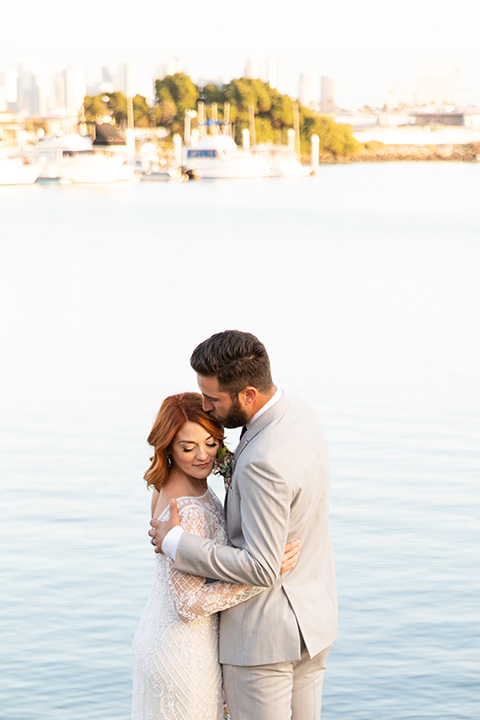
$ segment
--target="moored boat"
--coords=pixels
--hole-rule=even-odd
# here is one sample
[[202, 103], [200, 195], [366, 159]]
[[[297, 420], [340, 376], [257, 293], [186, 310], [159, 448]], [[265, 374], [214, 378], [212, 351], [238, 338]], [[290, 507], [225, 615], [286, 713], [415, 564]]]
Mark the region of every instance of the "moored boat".
[[51, 137], [39, 140], [37, 144], [29, 151], [29, 156], [41, 165], [39, 179], [72, 183], [111, 183], [121, 180], [132, 180], [134, 173], [133, 169], [120, 154], [106, 154], [95, 150], [89, 137], [73, 133], [57, 137]]
[[0, 156], [0, 185], [29, 185], [35, 183], [37, 179], [41, 169], [39, 165], [25, 161], [18, 157], [11, 157], [2, 153]]
[[240, 149], [229, 135], [209, 135], [183, 148], [182, 161], [183, 171], [190, 176], [208, 179], [248, 179], [265, 177], [268, 173], [268, 161], [264, 156]]

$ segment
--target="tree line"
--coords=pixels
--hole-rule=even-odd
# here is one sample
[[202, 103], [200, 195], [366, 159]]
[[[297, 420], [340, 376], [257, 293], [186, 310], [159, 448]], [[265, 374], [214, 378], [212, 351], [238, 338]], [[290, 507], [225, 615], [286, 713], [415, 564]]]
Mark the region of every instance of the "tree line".
[[[231, 125], [235, 141], [240, 144], [243, 129], [250, 128], [253, 116], [256, 143], [286, 143], [288, 129], [294, 128], [294, 116], [296, 111], [302, 153], [310, 150], [310, 137], [316, 133], [320, 140], [320, 151], [331, 152], [334, 156], [353, 154], [362, 147], [353, 136], [351, 128], [347, 125], [336, 123], [330, 118], [303, 106], [287, 95], [283, 95], [259, 79], [238, 78], [221, 87], [212, 83], [202, 87], [196, 86], [187, 74], [177, 73], [155, 82], [155, 103], [150, 107], [143, 96], [137, 95], [132, 99], [134, 123], [136, 127], [164, 127], [172, 137], [176, 132], [183, 136], [186, 111], [197, 109], [200, 100], [204, 103], [207, 120], [215, 117], [218, 122], [227, 122]], [[127, 118], [127, 99], [121, 92], [84, 97], [85, 121], [97, 122], [106, 115], [111, 116], [119, 127], [125, 126]], [[192, 120], [192, 129], [198, 121], [198, 117]]]

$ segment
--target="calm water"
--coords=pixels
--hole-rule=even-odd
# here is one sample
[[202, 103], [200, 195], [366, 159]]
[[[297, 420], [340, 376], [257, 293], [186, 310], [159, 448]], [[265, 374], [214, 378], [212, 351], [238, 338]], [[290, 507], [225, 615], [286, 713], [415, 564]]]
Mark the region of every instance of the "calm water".
[[323, 167], [318, 177], [300, 180], [74, 187], [0, 188], [1, 410], [1, 522], [0, 718], [13, 720], [128, 720], [130, 700], [130, 643], [153, 580], [153, 555], [147, 539], [149, 500], [142, 478], [150, 454], [144, 440], [163, 396], [196, 386], [188, 361], [193, 346], [213, 332], [232, 326], [255, 332], [269, 348], [277, 384], [310, 398], [322, 419], [330, 445], [332, 472], [332, 530], [336, 552], [340, 605], [340, 635], [330, 657], [324, 692], [324, 720], [474, 720], [479, 716], [479, 435], [480, 240], [479, 169], [475, 164], [404, 164]]

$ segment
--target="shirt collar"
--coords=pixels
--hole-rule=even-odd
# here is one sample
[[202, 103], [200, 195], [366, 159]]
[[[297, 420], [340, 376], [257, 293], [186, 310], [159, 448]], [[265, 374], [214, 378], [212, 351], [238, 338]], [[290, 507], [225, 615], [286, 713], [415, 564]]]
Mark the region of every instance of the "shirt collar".
[[281, 398], [284, 392], [279, 388], [277, 388], [275, 393], [264, 406], [261, 407], [254, 416], [252, 416], [246, 424], [246, 427], [249, 428], [269, 409], [275, 405]]

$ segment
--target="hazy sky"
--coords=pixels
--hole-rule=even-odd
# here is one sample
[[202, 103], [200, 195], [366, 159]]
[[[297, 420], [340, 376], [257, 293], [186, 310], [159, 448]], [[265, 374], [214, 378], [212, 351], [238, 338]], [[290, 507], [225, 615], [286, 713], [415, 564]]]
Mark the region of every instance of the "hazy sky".
[[187, 0], [178, 3], [146, 0], [126, 6], [122, 3], [107, 1], [86, 5], [70, 0], [51, 0], [41, 4], [38, 0], [25, 0], [10, 4], [2, 22], [2, 41], [0, 45], [0, 69], [14, 68], [18, 62], [64, 66], [81, 61], [87, 68], [90, 83], [99, 80], [99, 67], [106, 65], [114, 67], [124, 62], [133, 62], [148, 75], [172, 56], [177, 56], [193, 79], [210, 74], [229, 79], [243, 74], [246, 60], [250, 55], [276, 58], [279, 63], [279, 90], [294, 94], [298, 92], [298, 78], [301, 72], [313, 72], [333, 77], [337, 104], [347, 106], [384, 104], [388, 84], [401, 81], [414, 90], [418, 73], [426, 67], [460, 68], [468, 99], [480, 99], [480, 44], [478, 40], [478, 0], [458, 0], [454, 3], [443, 3], [438, 0], [406, 0], [396, 3], [385, 0], [338, 0], [283, 3], [270, 0], [246, 0], [236, 3], [218, 3]]

